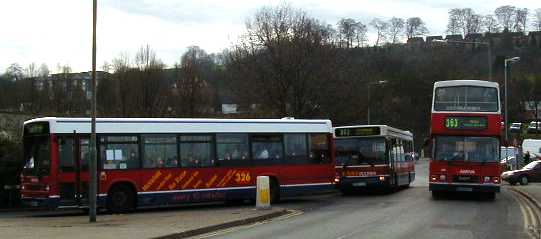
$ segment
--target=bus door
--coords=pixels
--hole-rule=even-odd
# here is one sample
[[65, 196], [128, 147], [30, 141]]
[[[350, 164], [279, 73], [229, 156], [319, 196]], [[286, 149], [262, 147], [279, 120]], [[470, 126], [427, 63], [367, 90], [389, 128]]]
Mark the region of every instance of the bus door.
[[58, 137], [58, 155], [59, 159], [58, 182], [60, 201], [60, 206], [81, 206], [86, 204], [88, 184], [88, 171], [89, 145], [88, 138], [82, 137], [76, 134], [61, 136]]
[[75, 167], [75, 191], [76, 201], [78, 206], [87, 206], [88, 204], [89, 173], [88, 172], [89, 168], [90, 150], [90, 141], [88, 137], [77, 135], [75, 138], [76, 146], [74, 151]]

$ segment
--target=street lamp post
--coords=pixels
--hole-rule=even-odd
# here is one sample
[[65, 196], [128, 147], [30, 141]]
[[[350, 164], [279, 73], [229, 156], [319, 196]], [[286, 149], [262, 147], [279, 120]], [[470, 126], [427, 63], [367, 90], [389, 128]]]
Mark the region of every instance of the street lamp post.
[[91, 117], [91, 128], [90, 151], [91, 155], [89, 169], [90, 178], [89, 183], [88, 199], [89, 215], [89, 222], [96, 222], [96, 210], [97, 202], [96, 204], [97, 184], [97, 165], [96, 142], [96, 94], [97, 96], [96, 87], [96, 34], [97, 12], [97, 0], [93, 0], [93, 28], [92, 51], [92, 82]]
[[370, 119], [370, 86], [373, 85], [382, 85], [387, 83], [387, 81], [383, 80], [379, 80], [381, 81], [373, 82], [369, 82], [367, 85], [367, 123], [369, 126], [371, 122]]
[[490, 42], [486, 42], [470, 41], [461, 41], [447, 40], [443, 40], [435, 39], [431, 41], [433, 42], [448, 43], [473, 44], [475, 44], [486, 45], [487, 47], [488, 66], [488, 70], [489, 76], [488, 77], [489, 81], [492, 81], [492, 59], [491, 46]]
[[508, 71], [508, 62], [510, 63], [514, 63], [519, 61], [521, 57], [513, 57], [511, 58], [506, 58], [504, 61], [504, 111], [505, 111], [504, 117], [505, 137], [505, 141], [507, 147], [508, 145], [508, 127], [508, 89], [507, 85]]

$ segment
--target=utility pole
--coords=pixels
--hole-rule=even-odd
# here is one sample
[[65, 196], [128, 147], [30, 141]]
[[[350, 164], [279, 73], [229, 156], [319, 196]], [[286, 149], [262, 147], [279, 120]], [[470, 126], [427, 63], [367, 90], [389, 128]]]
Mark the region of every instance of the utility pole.
[[90, 149], [91, 155], [89, 169], [90, 178], [89, 183], [88, 203], [89, 209], [89, 222], [96, 222], [96, 209], [97, 205], [96, 201], [97, 187], [97, 164], [96, 141], [96, 85], [96, 33], [97, 11], [97, 0], [93, 0], [93, 28], [92, 51], [92, 88], [91, 111], [91, 130]]

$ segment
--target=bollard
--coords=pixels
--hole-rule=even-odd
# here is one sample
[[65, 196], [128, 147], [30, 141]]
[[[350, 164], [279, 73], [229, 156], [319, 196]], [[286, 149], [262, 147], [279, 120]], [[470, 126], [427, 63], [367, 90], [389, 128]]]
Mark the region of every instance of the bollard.
[[271, 208], [270, 201], [270, 180], [268, 176], [258, 176], [257, 179], [257, 186], [256, 191], [257, 189], [256, 198], [256, 209], [269, 209]]

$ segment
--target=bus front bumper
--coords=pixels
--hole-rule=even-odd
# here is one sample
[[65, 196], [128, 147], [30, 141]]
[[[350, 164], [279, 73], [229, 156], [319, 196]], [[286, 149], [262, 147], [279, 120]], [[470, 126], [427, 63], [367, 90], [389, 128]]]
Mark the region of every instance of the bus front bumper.
[[429, 183], [429, 190], [432, 191], [440, 191], [463, 192], [500, 192], [500, 185], [498, 184], [473, 184], [447, 183]]
[[38, 198], [23, 197], [21, 200], [22, 205], [28, 207], [50, 208], [56, 208], [58, 207], [60, 203], [60, 199], [58, 198]]

